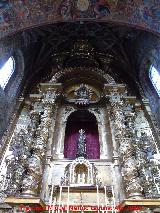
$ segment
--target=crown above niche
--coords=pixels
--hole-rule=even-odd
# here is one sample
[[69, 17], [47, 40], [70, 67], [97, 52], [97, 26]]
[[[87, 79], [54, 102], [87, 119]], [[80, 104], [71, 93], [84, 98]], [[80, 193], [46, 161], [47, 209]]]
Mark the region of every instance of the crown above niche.
[[86, 86], [86, 85], [82, 83], [83, 84], [80, 84], [79, 88], [75, 90], [74, 94], [76, 99], [75, 102], [75, 104], [80, 105], [88, 105], [90, 102], [92, 94], [92, 90]]
[[96, 103], [100, 100], [101, 96], [101, 93], [97, 89], [90, 85], [83, 83], [79, 84], [73, 85], [69, 87], [64, 89], [65, 97], [66, 101], [70, 103], [73, 103], [79, 106], [86, 106], [90, 104]]

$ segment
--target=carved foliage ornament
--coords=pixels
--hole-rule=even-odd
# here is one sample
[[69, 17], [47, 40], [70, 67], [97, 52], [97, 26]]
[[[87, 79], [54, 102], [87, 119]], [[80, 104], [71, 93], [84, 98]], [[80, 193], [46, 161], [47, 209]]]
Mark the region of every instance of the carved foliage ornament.
[[59, 79], [67, 74], [73, 73], [77, 73], [79, 72], [83, 74], [83, 73], [88, 72], [92, 72], [92, 73], [100, 76], [104, 78], [108, 84], [114, 84], [116, 83], [114, 79], [107, 73], [106, 73], [102, 70], [98, 68], [94, 67], [96, 68], [92, 68], [88, 67], [86, 68], [82, 67], [84, 68], [80, 67], [75, 67], [77, 68], [67, 68], [60, 70], [62, 71], [57, 72], [53, 75], [51, 80], [49, 81], [52, 83], [58, 82]]
[[44, 95], [44, 97], [42, 102], [45, 104], [55, 104], [56, 97], [57, 98], [60, 94], [60, 93], [56, 91], [47, 91]]
[[136, 157], [138, 164], [140, 176], [140, 178], [143, 188], [144, 194], [146, 198], [159, 198], [160, 196], [160, 180], [159, 173], [160, 165], [159, 161], [158, 164], [154, 159], [154, 151], [152, 150], [155, 150], [154, 144], [151, 136], [147, 135], [145, 132], [140, 136], [138, 135], [135, 140], [134, 145], [137, 151], [136, 152]]
[[5, 160], [7, 168], [6, 179], [3, 181], [5, 181], [4, 194], [8, 196], [12, 196], [19, 195], [21, 191], [22, 187], [23, 178], [26, 172], [26, 170], [28, 166], [28, 158], [30, 158], [31, 154], [31, 148], [33, 141], [33, 136], [29, 128], [27, 133], [27, 131], [22, 130], [14, 135], [11, 144], [11, 149], [10, 147], [11, 154], [7, 156]]

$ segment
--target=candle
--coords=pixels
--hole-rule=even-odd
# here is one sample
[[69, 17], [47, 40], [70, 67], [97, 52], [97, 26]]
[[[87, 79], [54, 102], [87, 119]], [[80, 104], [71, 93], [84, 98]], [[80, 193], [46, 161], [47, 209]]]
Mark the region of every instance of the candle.
[[60, 186], [60, 191], [59, 200], [59, 204], [58, 213], [60, 212], [61, 201], [62, 193], [62, 186]]
[[56, 200], [54, 199], [52, 207], [52, 213], [54, 213], [55, 204]]
[[[105, 194], [105, 203], [107, 209], [108, 206], [108, 202], [107, 195], [106, 186], [104, 186]], [[108, 213], [108, 210], [106, 209], [106, 213]]]
[[62, 213], [64, 212], [63, 209], [64, 206], [62, 202]]
[[[103, 209], [104, 206], [102, 204], [102, 209]], [[104, 210], [102, 210], [102, 212], [103, 213], [104, 213]]]
[[98, 213], [99, 213], [99, 195], [98, 184], [97, 187], [97, 201], [98, 209]]
[[115, 206], [116, 208], [115, 203], [115, 198], [114, 191], [114, 187], [112, 185], [112, 190], [113, 200], [113, 204], [114, 212], [116, 212]]
[[113, 199], [113, 197], [111, 202], [113, 203], [111, 205], [112, 209], [112, 213], [114, 212]]

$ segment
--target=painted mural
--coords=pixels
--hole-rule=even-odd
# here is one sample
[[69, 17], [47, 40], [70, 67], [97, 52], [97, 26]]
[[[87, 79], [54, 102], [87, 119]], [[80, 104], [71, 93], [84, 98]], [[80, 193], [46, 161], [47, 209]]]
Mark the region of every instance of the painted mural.
[[0, 38], [4, 37], [4, 36], [17, 31], [18, 30], [46, 23], [53, 23], [59, 21], [93, 20], [106, 21], [119, 22], [129, 24], [137, 25], [137, 26], [160, 32], [160, 0], [73, 0], [10, 0], [0, 0]]

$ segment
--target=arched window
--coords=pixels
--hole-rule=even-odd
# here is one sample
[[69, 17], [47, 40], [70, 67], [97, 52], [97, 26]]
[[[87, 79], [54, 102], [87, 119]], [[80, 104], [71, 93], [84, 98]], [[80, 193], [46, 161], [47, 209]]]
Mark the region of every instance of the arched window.
[[0, 70], [0, 85], [4, 90], [8, 82], [15, 70], [15, 61], [13, 57], [10, 57], [6, 62], [4, 65]]
[[149, 73], [149, 77], [154, 87], [157, 92], [157, 93], [160, 98], [160, 74], [156, 68], [152, 65], [151, 65]]

